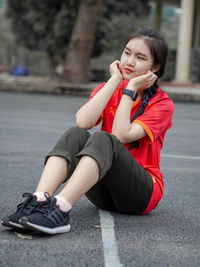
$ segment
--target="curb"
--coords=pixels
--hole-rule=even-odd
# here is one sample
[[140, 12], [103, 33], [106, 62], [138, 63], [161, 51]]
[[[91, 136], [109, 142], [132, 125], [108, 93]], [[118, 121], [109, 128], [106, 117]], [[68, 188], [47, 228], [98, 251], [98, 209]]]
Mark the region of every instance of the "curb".
[[[6, 74], [0, 74], [0, 91], [9, 92], [18, 92], [31, 93], [54, 94], [60, 94], [78, 96], [89, 96], [91, 92], [99, 83], [76, 84], [72, 83], [62, 82], [57, 79], [53, 79], [48, 77], [33, 77], [35, 76], [18, 77]], [[173, 101], [185, 102], [189, 102], [200, 103], [200, 86], [196, 88], [193, 84], [185, 86], [183, 85], [176, 85], [172, 84], [160, 83], [161, 87], [169, 96]]]
[[184, 87], [183, 87], [165, 86], [161, 84], [161, 88], [165, 91], [172, 100], [176, 102], [189, 102], [200, 103], [200, 88]]

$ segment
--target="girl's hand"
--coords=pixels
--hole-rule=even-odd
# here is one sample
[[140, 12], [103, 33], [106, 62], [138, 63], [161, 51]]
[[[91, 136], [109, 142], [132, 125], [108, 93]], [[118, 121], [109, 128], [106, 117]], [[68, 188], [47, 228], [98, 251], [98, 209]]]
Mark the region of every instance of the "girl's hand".
[[149, 71], [147, 73], [140, 76], [135, 77], [130, 80], [127, 86], [128, 89], [136, 91], [143, 90], [144, 90], [152, 86], [157, 79], [157, 77], [153, 72]]
[[118, 78], [121, 83], [123, 79], [123, 78], [120, 67], [120, 62], [121, 61], [117, 60], [115, 61], [111, 64], [109, 69], [110, 71], [111, 77], [113, 77], [113, 76], [117, 78], [117, 80]]

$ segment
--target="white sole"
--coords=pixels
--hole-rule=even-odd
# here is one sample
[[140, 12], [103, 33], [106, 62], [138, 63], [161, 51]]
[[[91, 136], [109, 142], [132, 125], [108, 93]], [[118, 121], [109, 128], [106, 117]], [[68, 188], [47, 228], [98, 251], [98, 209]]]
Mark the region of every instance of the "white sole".
[[27, 228], [31, 228], [31, 229], [35, 230], [49, 234], [59, 234], [69, 232], [71, 228], [70, 224], [68, 224], [68, 225], [55, 228], [51, 229], [52, 228], [47, 228], [42, 226], [36, 225], [29, 222], [24, 223], [22, 222], [24, 227], [26, 228], [27, 225]]
[[1, 224], [4, 226], [8, 227], [21, 229], [25, 229], [23, 226], [23, 225], [17, 223], [11, 222], [9, 221], [5, 223], [6, 222], [1, 221]]

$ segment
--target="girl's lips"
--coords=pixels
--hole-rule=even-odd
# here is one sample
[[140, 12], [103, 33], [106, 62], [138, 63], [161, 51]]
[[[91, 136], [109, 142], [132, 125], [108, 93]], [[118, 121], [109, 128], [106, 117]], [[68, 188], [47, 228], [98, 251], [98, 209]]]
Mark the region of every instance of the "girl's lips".
[[125, 68], [124, 71], [128, 74], [134, 73], [133, 72], [133, 71], [127, 68]]

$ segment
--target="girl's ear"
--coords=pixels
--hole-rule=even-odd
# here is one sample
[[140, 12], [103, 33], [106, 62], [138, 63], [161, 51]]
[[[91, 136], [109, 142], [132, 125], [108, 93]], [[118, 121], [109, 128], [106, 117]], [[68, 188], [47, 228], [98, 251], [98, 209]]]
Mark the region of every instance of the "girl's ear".
[[151, 71], [155, 73], [155, 72], [159, 71], [160, 67], [160, 64], [156, 64], [158, 65], [153, 66]]

